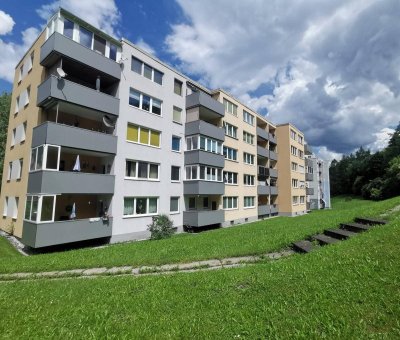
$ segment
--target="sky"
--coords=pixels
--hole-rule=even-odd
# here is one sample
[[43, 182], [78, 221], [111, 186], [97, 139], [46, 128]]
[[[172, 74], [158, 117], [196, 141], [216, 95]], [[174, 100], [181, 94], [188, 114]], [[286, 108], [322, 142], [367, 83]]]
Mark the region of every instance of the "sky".
[[307, 141], [318, 155], [326, 160], [337, 159], [363, 146], [374, 151], [384, 148], [400, 120], [400, 0], [394, 0], [208, 0], [59, 0], [24, 0], [12, 1], [0, 0], [0, 92], [11, 91], [15, 65], [44, 26], [48, 17], [61, 6], [117, 38], [124, 37], [211, 89], [222, 88], [276, 124], [290, 122], [304, 132]]

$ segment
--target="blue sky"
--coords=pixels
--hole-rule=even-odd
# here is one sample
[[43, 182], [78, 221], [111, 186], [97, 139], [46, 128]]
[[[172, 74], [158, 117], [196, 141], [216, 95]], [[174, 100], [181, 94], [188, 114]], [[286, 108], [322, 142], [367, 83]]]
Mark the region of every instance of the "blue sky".
[[111, 0], [43, 0], [35, 1], [21, 0], [0, 2], [0, 91], [10, 91], [14, 67], [35, 37], [49, 15], [60, 3], [63, 7], [118, 38], [123, 37], [154, 53], [162, 60], [210, 88], [222, 88], [275, 123], [292, 122], [305, 133], [307, 140], [322, 158], [328, 159], [352, 152], [361, 146], [375, 151], [384, 147], [400, 119], [400, 19], [400, 0], [307, 0], [303, 1], [293, 0], [161, 0], [133, 1]]

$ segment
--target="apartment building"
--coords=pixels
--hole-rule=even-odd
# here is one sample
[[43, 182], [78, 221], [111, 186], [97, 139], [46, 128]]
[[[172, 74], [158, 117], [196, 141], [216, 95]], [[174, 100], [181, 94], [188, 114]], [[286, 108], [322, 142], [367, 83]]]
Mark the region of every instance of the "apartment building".
[[304, 134], [290, 123], [276, 126], [277, 138], [279, 144], [278, 161], [278, 170], [279, 174], [278, 178], [279, 196], [279, 215], [288, 216], [293, 216], [307, 213], [306, 202], [305, 165], [304, 152], [304, 143], [305, 145]]
[[113, 242], [148, 238], [147, 228], [153, 217], [162, 213], [169, 215], [178, 231], [207, 227], [223, 227], [278, 215], [297, 215], [305, 212], [304, 135], [291, 124], [276, 126], [223, 90], [210, 90], [192, 80], [125, 39], [117, 40], [63, 9], [59, 9], [16, 68], [0, 203], [3, 209], [2, 229], [17, 236], [28, 246], [38, 248], [93, 239], [103, 239]]
[[307, 210], [313, 210], [320, 209], [331, 208], [330, 197], [329, 167], [329, 164], [320, 159], [313, 153], [311, 148], [306, 143], [305, 148], [305, 154], [306, 176]]

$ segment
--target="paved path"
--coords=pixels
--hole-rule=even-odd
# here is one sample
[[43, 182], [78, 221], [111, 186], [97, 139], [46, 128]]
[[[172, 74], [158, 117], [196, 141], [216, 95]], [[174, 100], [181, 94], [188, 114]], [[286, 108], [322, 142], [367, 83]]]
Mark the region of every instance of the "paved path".
[[0, 274], [0, 282], [2, 283], [23, 280], [48, 279], [71, 278], [88, 278], [108, 275], [109, 276], [124, 275], [138, 276], [151, 275], [170, 274], [180, 272], [194, 272], [204, 270], [210, 270], [242, 266], [266, 260], [275, 260], [292, 255], [294, 252], [288, 249], [278, 252], [270, 253], [254, 256], [234, 257], [230, 258], [206, 260], [187, 263], [168, 264], [159, 266], [142, 266], [138, 267], [128, 266], [124, 266], [108, 268], [104, 267], [97, 268], [79, 269], [32, 273], [24, 273]]

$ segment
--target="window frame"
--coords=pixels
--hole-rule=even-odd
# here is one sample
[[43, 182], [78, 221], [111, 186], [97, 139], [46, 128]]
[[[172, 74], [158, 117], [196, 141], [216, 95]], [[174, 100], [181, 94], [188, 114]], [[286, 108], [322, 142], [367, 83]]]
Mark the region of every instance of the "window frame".
[[[170, 215], [177, 214], [181, 213], [180, 212], [180, 197], [178, 196], [171, 196], [170, 199], [170, 212], [169, 210]], [[171, 210], [171, 204], [173, 199], [176, 199], [177, 201], [177, 210]]]
[[[239, 201], [238, 196], [224, 196], [223, 199], [223, 210], [237, 210], [239, 206]], [[229, 201], [231, 201], [231, 207], [229, 207]], [[234, 202], [236, 203], [235, 205], [234, 207]], [[227, 205], [226, 203], [227, 201]]]
[[[131, 87], [129, 89], [128, 104], [129, 106], [154, 115], [159, 117], [163, 117], [163, 101], [159, 99], [146, 94], [135, 89]], [[138, 106], [131, 104], [130, 99], [133, 98], [131, 95], [132, 92], [139, 94], [139, 106]], [[160, 103], [160, 114], [153, 112], [153, 105], [155, 101]], [[148, 97], [149, 99], [148, 106], [149, 104], [149, 110], [145, 109], [143, 105], [144, 101], [144, 97]]]
[[[49, 144], [44, 144], [40, 145], [36, 146], [38, 147], [31, 148], [30, 158], [29, 167], [29, 173], [46, 170], [47, 171], [59, 171], [60, 166], [61, 146], [57, 145]], [[57, 169], [55, 169], [47, 168], [47, 163], [48, 147], [53, 147], [58, 149], [57, 162]], [[38, 153], [37, 150], [41, 147], [43, 147], [42, 164], [42, 166], [39, 170], [37, 167], [37, 157]], [[32, 161], [32, 154], [33, 150], [36, 150], [35, 155], [35, 167], [33, 170], [31, 169]]]
[[[150, 147], [156, 148], [160, 149], [161, 148], [162, 140], [161, 142], [162, 135], [161, 131], [156, 130], [148, 128], [147, 127], [128, 122], [127, 125], [126, 142], [137, 144]], [[138, 129], [138, 139], [137, 141], [129, 140], [127, 135], [129, 126], [137, 127]], [[149, 131], [148, 136], [148, 142], [147, 144], [143, 143], [140, 142], [141, 138], [140, 139], [140, 134], [142, 129], [148, 130]], [[151, 138], [151, 132], [158, 133], [159, 139], [159, 145], [157, 146], [150, 144]]]
[[[25, 205], [24, 216], [24, 220], [30, 222], [37, 224], [38, 224], [54, 223], [55, 214], [56, 200], [57, 195], [55, 194], [46, 194], [44, 195], [26, 195]], [[42, 211], [43, 201], [43, 197], [53, 197], [52, 219], [51, 220], [43, 221], [40, 220]], [[39, 198], [38, 199], [38, 203], [36, 215], [36, 220], [32, 220], [32, 209], [34, 202], [33, 198], [35, 197]], [[30, 218], [28, 220], [26, 217], [26, 208], [27, 210], [28, 197], [31, 197], [30, 208], [30, 215], [29, 213]]]
[[[160, 181], [160, 164], [158, 163], [144, 161], [131, 159], [125, 159], [125, 174], [124, 179], [128, 180], [147, 181], [154, 181], [152, 182]], [[128, 162], [135, 163], [135, 172], [136, 176], [135, 177], [129, 176], [126, 175]], [[146, 163], [147, 165], [147, 177], [145, 178], [137, 176], [139, 175], [139, 163], [143, 163], [142, 164]], [[150, 166], [153, 165], [157, 166], [157, 178], [151, 178], [150, 175]]]
[[[159, 213], [159, 196], [124, 196], [123, 199], [124, 201], [122, 218], [135, 218], [140, 217], [157, 216]], [[137, 207], [137, 200], [139, 199], [146, 199], [146, 213], [144, 214], [138, 214], [136, 213]], [[125, 201], [125, 199], [133, 199], [133, 214], [129, 214], [129, 215], [124, 213]], [[150, 199], [156, 199], [157, 205], [157, 211], [154, 213], [149, 213], [150, 203]]]
[[[180, 182], [181, 180], [181, 168], [180, 166], [172, 165], [171, 166], [171, 171], [170, 178], [171, 182], [176, 183]], [[177, 180], [172, 178], [173, 172], [173, 168], [178, 169], [178, 178]]]

